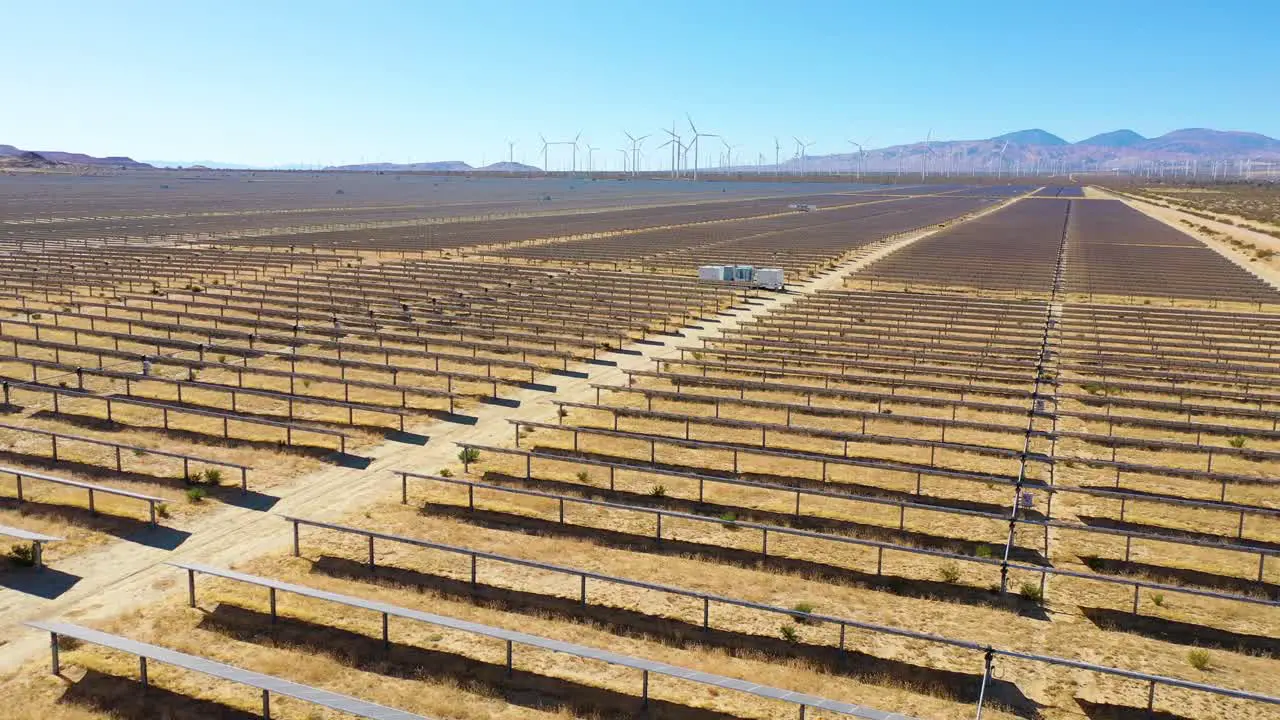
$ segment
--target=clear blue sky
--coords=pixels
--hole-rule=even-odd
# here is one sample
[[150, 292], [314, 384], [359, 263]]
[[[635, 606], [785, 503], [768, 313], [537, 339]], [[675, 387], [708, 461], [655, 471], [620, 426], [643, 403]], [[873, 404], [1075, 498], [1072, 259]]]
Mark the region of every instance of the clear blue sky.
[[848, 151], [847, 138], [870, 138], [874, 147], [921, 140], [931, 128], [936, 139], [974, 138], [1039, 126], [1072, 140], [1124, 126], [1150, 136], [1189, 126], [1252, 130], [1280, 137], [1279, 2], [1228, 0], [1210, 5], [1182, 1], [1034, 2], [657, 2], [311, 1], [0, 0], [0, 142], [28, 149], [58, 149], [166, 160], [213, 160], [263, 164], [462, 159], [474, 163], [506, 159], [506, 138], [517, 139], [516, 159], [538, 164], [538, 132], [555, 141], [579, 132], [616, 167], [624, 131], [653, 133], [689, 112], [704, 132], [724, 133], [747, 159], [772, 150], [772, 138], [796, 135], [815, 141], [810, 154]]

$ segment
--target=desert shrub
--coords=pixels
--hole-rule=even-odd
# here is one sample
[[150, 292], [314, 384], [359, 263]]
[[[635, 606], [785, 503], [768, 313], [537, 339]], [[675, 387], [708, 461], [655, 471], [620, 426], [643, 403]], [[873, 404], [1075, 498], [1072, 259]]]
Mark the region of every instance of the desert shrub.
[[168, 505], [165, 503], [158, 503], [156, 506], [156, 512], [158, 517], [166, 519], [170, 517], [170, 513]]
[[1087, 393], [1091, 395], [1099, 395], [1106, 394], [1108, 389], [1107, 385], [1097, 382], [1087, 382], [1081, 384], [1080, 387]]
[[464, 448], [459, 451], [457, 456], [459, 460], [465, 464], [473, 463], [478, 461], [480, 457], [480, 451], [475, 448]]
[[207, 493], [205, 489], [201, 487], [191, 487], [186, 490], [185, 494], [188, 501], [192, 503], [201, 503], [207, 497]]
[[798, 641], [798, 632], [794, 624], [785, 624], [780, 626], [779, 630], [782, 638], [787, 641], [794, 643]]
[[994, 551], [989, 545], [983, 544], [977, 547], [975, 551], [975, 555], [980, 558], [985, 558], [989, 559], [994, 557]]
[[[803, 601], [795, 604], [792, 609], [797, 612], [809, 615], [813, 613], [814, 609], [814, 604]], [[795, 620], [801, 624], [813, 624], [814, 622], [811, 618], [805, 617], [800, 617]]]
[[1243, 448], [1248, 440], [1243, 436], [1235, 436], [1230, 439], [1229, 444], [1234, 448]]
[[723, 526], [728, 529], [733, 530], [737, 530], [738, 528], [736, 522], [738, 518], [735, 512], [731, 511], [727, 511], [719, 516]]
[[452, 471], [448, 468], [443, 468], [438, 471], [438, 474], [442, 477], [448, 478], [453, 476]]
[[15, 544], [9, 549], [8, 554], [9, 559], [15, 564], [26, 567], [33, 567], [35, 564], [35, 554], [34, 547], [26, 544]]
[[1030, 581], [1026, 581], [1020, 584], [1019, 595], [1028, 600], [1034, 602], [1039, 603], [1043, 601], [1043, 592], [1038, 584]]
[[1151, 597], [1152, 601], [1155, 605], [1159, 607], [1163, 607], [1165, 602], [1165, 596], [1161, 593], [1154, 593]]
[[567, 417], [569, 413], [568, 409], [562, 406], [558, 408], [557, 413], [558, 417], [562, 418]]
[[198, 471], [189, 474], [185, 479], [189, 484], [202, 484], [204, 481], [204, 473], [200, 471]]
[[959, 580], [961, 573], [959, 567], [954, 563], [947, 563], [942, 566], [939, 571], [941, 577], [944, 582], [953, 583], [957, 582]]
[[223, 479], [223, 474], [220, 469], [210, 468], [205, 471], [204, 475], [206, 483], [212, 485], [220, 485]]
[[584, 470], [576, 473], [576, 478], [578, 482], [583, 483], [588, 483], [590, 479], [590, 476], [588, 472]]
[[1208, 651], [1200, 648], [1196, 648], [1188, 651], [1188, 661], [1195, 669], [1204, 671], [1210, 668], [1211, 664], [1211, 657]]
[[660, 484], [656, 484], [649, 492], [650, 496], [657, 498], [661, 498], [666, 496], [666, 489], [664, 485]]

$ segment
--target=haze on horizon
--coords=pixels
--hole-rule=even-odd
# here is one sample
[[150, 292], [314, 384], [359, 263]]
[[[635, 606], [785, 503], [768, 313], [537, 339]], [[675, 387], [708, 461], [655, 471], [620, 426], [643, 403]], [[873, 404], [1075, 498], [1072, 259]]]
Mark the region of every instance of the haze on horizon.
[[21, 70], [8, 76], [0, 111], [0, 142], [30, 149], [130, 156], [140, 160], [232, 162], [258, 166], [459, 160], [478, 165], [507, 159], [507, 139], [516, 140], [514, 160], [539, 165], [539, 132], [552, 141], [581, 137], [613, 165], [628, 132], [654, 135], [689, 113], [702, 131], [723, 135], [747, 157], [772, 153], [774, 136], [812, 141], [810, 155], [849, 151], [849, 138], [880, 147], [925, 139], [977, 139], [1026, 128], [1043, 128], [1070, 141], [1125, 127], [1149, 137], [1189, 126], [1280, 135], [1280, 70], [1269, 35], [1280, 22], [1280, 6], [1232, 1], [1207, 14], [1181, 3], [1075, 3], [1068, 7], [1019, 3], [876, 5], [822, 2], [782, 5], [763, 3], [516, 3], [418, 4], [389, 2], [289, 4], [137, 1], [108, 4], [70, 0], [5, 3], [7, 37], [0, 45], [0, 64]]

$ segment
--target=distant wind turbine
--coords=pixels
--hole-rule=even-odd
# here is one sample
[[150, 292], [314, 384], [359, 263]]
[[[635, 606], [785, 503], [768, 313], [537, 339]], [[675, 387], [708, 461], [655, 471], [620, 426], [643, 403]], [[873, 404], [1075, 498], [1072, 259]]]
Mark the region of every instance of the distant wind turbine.
[[651, 135], [643, 135], [638, 138], [634, 137], [629, 133], [624, 130], [624, 133], [631, 142], [632, 161], [631, 162], [632, 174], [637, 174], [639, 166], [639, 149], [644, 140]]
[[815, 144], [816, 141], [811, 141], [807, 143], [801, 140], [797, 137], [793, 136], [797, 144], [797, 156], [800, 161], [800, 175], [804, 175], [806, 170], [807, 148]]
[[700, 146], [700, 137], [719, 137], [718, 135], [699, 132], [688, 113], [685, 114], [689, 123], [690, 127], [694, 134], [689, 146], [693, 150], [694, 158], [693, 172], [692, 176], [696, 181], [699, 167], [699, 159], [698, 154]]

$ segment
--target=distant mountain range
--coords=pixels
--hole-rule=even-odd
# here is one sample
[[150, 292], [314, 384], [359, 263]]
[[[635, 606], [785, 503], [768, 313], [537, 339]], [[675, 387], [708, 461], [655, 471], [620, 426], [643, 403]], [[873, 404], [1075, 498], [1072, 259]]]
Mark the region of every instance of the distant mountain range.
[[104, 167], [126, 169], [150, 169], [150, 165], [138, 162], [128, 157], [119, 156], [95, 157], [83, 154], [59, 151], [23, 150], [11, 145], [0, 144], [0, 163], [11, 166], [17, 162], [12, 158], [23, 158], [25, 163], [40, 162], [29, 156], [35, 156], [48, 163], [47, 167], [55, 167], [59, 165]]
[[[1150, 139], [1128, 129], [1105, 132], [1073, 143], [1037, 127], [978, 140], [934, 140], [861, 151], [799, 157], [798, 153], [778, 165], [778, 171], [815, 173], [882, 172], [920, 172], [926, 165], [930, 173], [1082, 172], [1133, 171], [1156, 167], [1182, 167], [1194, 164], [1202, 174], [1214, 167], [1236, 170], [1243, 166], [1280, 167], [1280, 141], [1257, 133], [1196, 128], [1178, 130]], [[0, 167], [55, 167], [62, 165], [96, 168], [149, 169], [154, 165], [122, 157], [99, 157], [60, 151], [25, 151], [10, 145], [0, 145]], [[457, 160], [411, 163], [368, 163], [334, 166], [325, 170], [376, 172], [451, 172], [538, 173], [540, 168], [520, 163], [501, 162], [479, 167]], [[266, 168], [207, 161], [196, 163], [153, 163], [162, 167], [182, 166], [216, 169], [305, 169], [292, 164]], [[774, 171], [774, 165], [764, 162], [765, 153], [759, 165], [736, 165], [735, 171]]]
[[415, 172], [494, 172], [517, 173], [541, 173], [541, 168], [515, 162], [500, 162], [478, 167], [474, 167], [463, 161], [439, 161], [435, 162], [409, 163], [371, 163], [325, 167], [326, 170], [350, 171]]
[[780, 165], [785, 172], [802, 168], [807, 172], [848, 172], [860, 169], [866, 172], [919, 172], [926, 163], [931, 173], [944, 172], [948, 169], [958, 172], [1063, 171], [1086, 171], [1137, 170], [1155, 165], [1180, 167], [1194, 163], [1204, 173], [1214, 164], [1233, 168], [1242, 163], [1280, 164], [1280, 141], [1257, 133], [1196, 128], [1177, 130], [1155, 138], [1147, 138], [1129, 129], [1107, 132], [1073, 143], [1039, 128], [1013, 132], [986, 139], [920, 142], [864, 151], [791, 158]]

